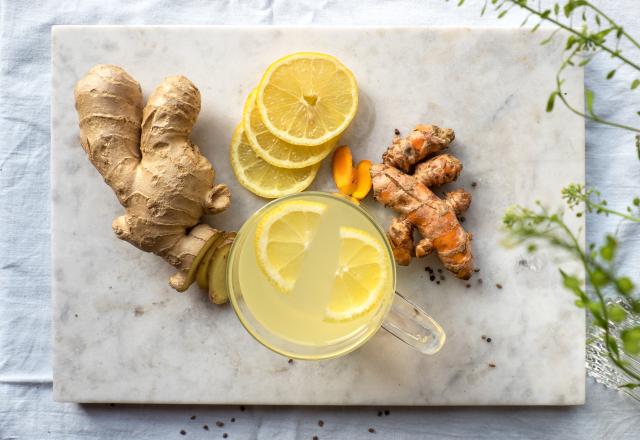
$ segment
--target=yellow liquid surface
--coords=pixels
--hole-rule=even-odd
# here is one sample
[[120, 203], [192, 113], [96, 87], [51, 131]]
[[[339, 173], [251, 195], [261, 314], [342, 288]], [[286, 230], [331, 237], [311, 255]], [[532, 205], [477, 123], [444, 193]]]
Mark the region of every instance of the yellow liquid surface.
[[[282, 292], [266, 277], [258, 263], [255, 246], [256, 227], [261, 217], [252, 218], [242, 229], [237, 256], [233, 259], [237, 265], [237, 284], [232, 290], [238, 289], [251, 314], [267, 332], [292, 343], [312, 347], [321, 347], [348, 342], [349, 346], [355, 348], [377, 330], [392, 299], [394, 276], [393, 278], [392, 258], [381, 233], [368, 217], [346, 200], [332, 195], [302, 194], [285, 200], [302, 200], [325, 204], [326, 208], [320, 219], [312, 241], [306, 250], [294, 287], [290, 292]], [[386, 275], [379, 299], [369, 309], [354, 317], [339, 321], [326, 318], [326, 311], [338, 266], [338, 258], [340, 247], [339, 229], [342, 225], [364, 231], [380, 243], [385, 252]], [[265, 345], [270, 342], [260, 339]]]

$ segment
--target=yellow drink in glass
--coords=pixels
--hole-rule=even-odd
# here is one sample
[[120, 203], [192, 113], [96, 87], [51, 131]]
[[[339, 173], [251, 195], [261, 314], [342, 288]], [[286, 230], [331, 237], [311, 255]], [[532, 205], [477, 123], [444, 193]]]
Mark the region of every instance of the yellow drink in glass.
[[[265, 346], [286, 356], [302, 359], [322, 359], [342, 355], [360, 346], [379, 329], [393, 300], [395, 281], [395, 265], [385, 234], [364, 210], [341, 196], [314, 192], [307, 192], [279, 199], [267, 205], [251, 217], [240, 230], [230, 253], [227, 277], [232, 304], [241, 321], [248, 331]], [[310, 214], [295, 213], [288, 217], [283, 213], [292, 207], [309, 208]]]

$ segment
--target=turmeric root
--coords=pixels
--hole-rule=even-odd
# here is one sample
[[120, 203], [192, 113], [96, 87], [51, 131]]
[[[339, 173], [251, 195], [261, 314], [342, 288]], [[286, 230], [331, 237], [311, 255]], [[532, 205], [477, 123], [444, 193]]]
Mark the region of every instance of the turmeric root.
[[176, 76], [166, 78], [151, 95], [143, 109], [141, 88], [137, 81], [121, 68], [113, 65], [96, 65], [77, 83], [74, 93], [80, 125], [80, 141], [89, 159], [115, 193], [126, 213], [113, 221], [112, 227], [117, 236], [144, 251], [151, 252], [163, 258], [179, 271], [170, 279], [170, 285], [178, 291], [185, 291], [194, 280], [199, 263], [218, 235], [217, 231], [207, 224], [200, 222], [203, 215], [218, 213], [230, 205], [230, 190], [223, 184], [213, 185], [214, 173], [212, 166], [189, 137], [200, 110], [200, 92], [186, 77]]
[[454, 139], [454, 132], [450, 129], [445, 129], [432, 125], [425, 125], [419, 124], [409, 135], [404, 138], [398, 136], [394, 137], [392, 144], [383, 155], [383, 163], [397, 168], [405, 172], [410, 172], [412, 166], [431, 154], [436, 153], [447, 147]]
[[[396, 137], [392, 144], [383, 156], [383, 163], [374, 165], [371, 169], [374, 197], [377, 201], [399, 213], [401, 217], [393, 218], [388, 234], [396, 262], [401, 265], [408, 265], [413, 256], [422, 257], [435, 251], [444, 266], [458, 278], [467, 279], [471, 277], [474, 268], [471, 250], [471, 235], [463, 229], [457, 218], [468, 209], [471, 202], [470, 194], [461, 189], [446, 193], [444, 199], [439, 198], [428, 187], [454, 182], [463, 168], [459, 160], [447, 154], [442, 154], [417, 164], [431, 154], [436, 153], [447, 147], [454, 138], [453, 130], [445, 129], [430, 125], [418, 125], [414, 131], [405, 138]], [[422, 238], [414, 247], [413, 238], [414, 229], [418, 230]], [[415, 167], [413, 176], [406, 173]]]
[[337, 188], [342, 194], [350, 196], [357, 200], [361, 200], [365, 198], [370, 191], [372, 185], [370, 171], [371, 165], [371, 161], [365, 160], [360, 161], [354, 169], [351, 152], [349, 147], [345, 145], [340, 147], [334, 152], [332, 164], [333, 177]]

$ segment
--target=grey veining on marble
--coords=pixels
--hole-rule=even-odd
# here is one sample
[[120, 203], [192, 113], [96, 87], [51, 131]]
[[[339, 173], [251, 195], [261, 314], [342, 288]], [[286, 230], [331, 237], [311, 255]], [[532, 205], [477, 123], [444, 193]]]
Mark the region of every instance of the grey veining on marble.
[[[505, 208], [513, 203], [532, 204], [532, 197], [555, 205], [561, 186], [584, 179], [584, 121], [561, 108], [548, 115], [544, 110], [562, 49], [559, 42], [544, 46], [526, 30], [409, 28], [54, 27], [52, 38], [52, 141], [54, 393], [56, 400], [86, 402], [445, 405], [580, 404], [584, 402], [584, 315], [574, 306], [571, 296], [559, 288], [557, 266], [543, 253], [534, 256], [501, 247], [500, 221]], [[463, 225], [474, 234], [474, 247], [480, 272], [470, 281], [471, 288], [449, 276], [440, 285], [430, 282], [424, 266], [441, 267], [431, 256], [399, 270], [398, 288], [437, 318], [447, 333], [447, 345], [432, 358], [420, 355], [382, 331], [357, 352], [335, 360], [314, 363], [288, 360], [263, 348], [245, 332], [230, 307], [211, 306], [195, 286], [181, 295], [166, 285], [172, 267], [116, 238], [111, 230], [111, 220], [122, 212], [117, 200], [84, 155], [79, 143], [72, 89], [76, 81], [95, 63], [119, 64], [140, 81], [146, 97], [164, 76], [179, 74], [189, 77], [202, 92], [202, 109], [192, 137], [215, 166], [218, 181], [229, 184], [233, 193], [233, 208], [208, 220], [223, 228], [238, 228], [249, 214], [264, 203], [238, 185], [228, 163], [228, 145], [245, 98], [269, 63], [283, 54], [301, 50], [322, 51], [338, 56], [356, 74], [361, 92], [361, 109], [343, 141], [351, 145], [357, 158], [378, 158], [397, 128], [404, 132], [420, 121], [455, 128], [457, 138], [450, 151], [462, 160], [466, 168], [456, 185], [472, 191], [474, 201]], [[577, 105], [582, 106], [582, 71], [568, 72], [565, 89]], [[328, 160], [312, 188], [332, 190]], [[380, 221], [386, 224], [391, 214], [370, 201], [366, 204]]]

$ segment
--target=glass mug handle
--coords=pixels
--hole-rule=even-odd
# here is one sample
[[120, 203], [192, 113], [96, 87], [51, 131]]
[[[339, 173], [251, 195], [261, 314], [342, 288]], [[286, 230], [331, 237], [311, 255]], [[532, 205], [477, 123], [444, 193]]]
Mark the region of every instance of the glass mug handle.
[[445, 342], [446, 336], [442, 327], [421, 308], [410, 301], [396, 291], [393, 302], [382, 327], [387, 331], [416, 350], [424, 354], [435, 354], [441, 349]]

